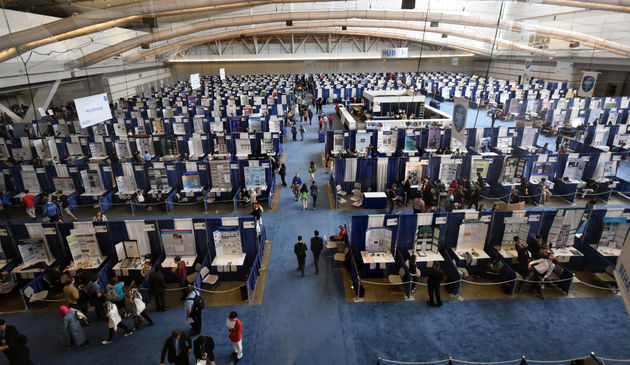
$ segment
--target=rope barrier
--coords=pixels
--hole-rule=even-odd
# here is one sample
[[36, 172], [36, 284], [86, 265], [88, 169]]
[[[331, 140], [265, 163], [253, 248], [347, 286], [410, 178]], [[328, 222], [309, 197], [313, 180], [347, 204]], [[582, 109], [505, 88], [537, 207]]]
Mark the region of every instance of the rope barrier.
[[453, 362], [470, 364], [477, 365], [496, 365], [514, 363], [520, 363], [522, 359], [504, 361], [492, 362], [478, 362], [466, 361], [454, 359], [449, 359]]
[[617, 362], [623, 362], [630, 363], [630, 359], [614, 359], [608, 358], [598, 357], [598, 359], [606, 361]]
[[425, 362], [407, 362], [392, 360], [384, 359], [379, 357], [380, 360], [390, 363], [396, 364], [415, 365], [427, 365], [440, 363], [447, 362], [450, 360], [448, 359]]

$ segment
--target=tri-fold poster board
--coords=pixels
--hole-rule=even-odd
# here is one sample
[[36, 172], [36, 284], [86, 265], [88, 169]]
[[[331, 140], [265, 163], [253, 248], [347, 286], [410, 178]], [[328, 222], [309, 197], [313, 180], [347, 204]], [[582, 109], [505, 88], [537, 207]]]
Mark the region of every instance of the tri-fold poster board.
[[196, 256], [195, 239], [193, 229], [163, 229], [161, 232], [162, 240], [166, 256]]
[[464, 223], [459, 226], [457, 245], [456, 250], [459, 251], [468, 251], [473, 249], [483, 251], [487, 235], [488, 225], [482, 222], [475, 222], [471, 223]]
[[585, 209], [558, 209], [555, 216], [548, 235], [548, 242], [550, 242], [552, 248], [570, 247], [574, 245], [575, 239], [575, 235], [584, 215]]
[[392, 237], [392, 233], [391, 229], [384, 227], [374, 227], [368, 229], [366, 233], [365, 243], [366, 247], [366, 251], [371, 253], [382, 252], [391, 252]]
[[96, 238], [94, 228], [89, 229], [74, 229], [70, 231], [71, 235], [67, 236], [66, 240], [70, 249], [73, 260], [75, 264], [88, 263], [95, 260], [102, 260], [102, 254]]
[[214, 243], [215, 247], [216, 257], [220, 257], [232, 255], [239, 255], [243, 254], [241, 240], [240, 232], [238, 227], [229, 228], [221, 227], [214, 231], [213, 234]]
[[29, 239], [18, 242], [18, 248], [24, 267], [30, 266], [39, 262], [50, 262], [49, 256], [46, 249], [44, 240], [40, 239]]

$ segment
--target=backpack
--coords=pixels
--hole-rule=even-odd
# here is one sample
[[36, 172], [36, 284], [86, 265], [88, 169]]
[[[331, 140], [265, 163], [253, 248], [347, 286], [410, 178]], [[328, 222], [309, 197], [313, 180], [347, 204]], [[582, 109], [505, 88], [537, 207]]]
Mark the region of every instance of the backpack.
[[199, 295], [195, 295], [195, 297], [194, 298], [190, 298], [187, 300], [191, 300], [193, 301], [192, 312], [198, 312], [202, 310], [204, 308], [205, 304], [203, 297]]
[[118, 295], [113, 289], [106, 292], [105, 297], [106, 301], [115, 302], [117, 302], [119, 299]]
[[90, 325], [90, 323], [85, 314], [80, 311], [75, 309], [75, 318], [78, 320], [82, 327], [89, 327]]

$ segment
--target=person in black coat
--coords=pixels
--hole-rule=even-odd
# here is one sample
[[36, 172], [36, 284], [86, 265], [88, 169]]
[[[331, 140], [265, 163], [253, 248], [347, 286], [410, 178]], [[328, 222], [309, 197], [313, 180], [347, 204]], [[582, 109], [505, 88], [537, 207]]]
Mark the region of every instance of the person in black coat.
[[[435, 306], [439, 307], [443, 305], [440, 294], [440, 284], [443, 279], [444, 275], [441, 271], [438, 263], [434, 263], [433, 267], [425, 269], [425, 272], [427, 277], [428, 291], [430, 300], [427, 302], [431, 306]], [[433, 300], [435, 296], [435, 301]]]
[[27, 341], [26, 337], [18, 332], [15, 326], [7, 325], [4, 320], [0, 320], [0, 349], [6, 356], [10, 365], [31, 365], [33, 364], [29, 357], [29, 351], [26, 345]]
[[161, 270], [162, 268], [160, 263], [156, 264], [153, 272], [149, 276], [149, 287], [152, 295], [155, 297], [156, 309], [158, 312], [162, 312], [166, 310], [165, 303], [165, 280]]
[[206, 364], [209, 365], [214, 364], [214, 355], [213, 351], [215, 346], [212, 336], [200, 336], [194, 340], [193, 345], [194, 352], [197, 363], [201, 360], [206, 360]]
[[302, 237], [300, 234], [298, 237], [298, 241], [294, 246], [294, 252], [296, 256], [298, 262], [298, 266], [297, 270], [302, 272], [301, 273], [302, 277], [304, 276], [304, 270], [307, 247], [306, 244], [302, 241]]
[[532, 254], [528, 249], [527, 243], [523, 243], [521, 239], [517, 235], [514, 238], [515, 245], [515, 249], [518, 254], [518, 271], [521, 275], [525, 276], [529, 271], [528, 266], [532, 258]]
[[164, 359], [167, 358], [168, 362], [173, 363], [176, 365], [190, 365], [189, 356], [192, 351], [192, 345], [190, 337], [178, 330], [173, 330], [170, 336], [165, 341], [162, 349], [161, 356], [160, 365], [164, 365]]
[[532, 243], [528, 245], [527, 249], [531, 252], [533, 260], [540, 258], [541, 253], [540, 252], [541, 248], [542, 248], [546, 247], [546, 243], [543, 240], [541, 235], [536, 235], [535, 239]]
[[314, 233], [315, 236], [311, 238], [311, 250], [313, 254], [315, 268], [316, 270], [316, 275], [318, 275], [319, 271], [318, 265], [319, 259], [320, 254], [323, 249], [323, 240], [320, 236], [319, 238], [319, 234], [318, 230], [315, 230]]
[[279, 169], [279, 174], [281, 178], [282, 182], [282, 186], [285, 187], [287, 186], [285, 179], [286, 175], [286, 167], [284, 163], [282, 163]]

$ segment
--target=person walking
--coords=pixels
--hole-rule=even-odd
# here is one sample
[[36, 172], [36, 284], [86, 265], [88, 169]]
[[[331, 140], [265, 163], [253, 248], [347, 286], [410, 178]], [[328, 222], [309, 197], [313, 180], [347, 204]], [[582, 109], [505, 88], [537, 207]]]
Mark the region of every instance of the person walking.
[[58, 201], [60, 202], [62, 208], [63, 214], [67, 214], [71, 217], [73, 221], [77, 221], [77, 219], [75, 215], [71, 211], [68, 197], [69, 196], [65, 195], [61, 190], [57, 192], [58, 197]]
[[235, 364], [239, 362], [243, 356], [242, 341], [242, 324], [240, 320], [237, 316], [237, 312], [231, 311], [226, 322], [229, 334], [229, 338], [232, 344], [234, 351], [231, 355], [233, 362], [230, 364]]
[[333, 125], [333, 118], [332, 114], [328, 116], [329, 129], [332, 129]]
[[174, 259], [174, 263], [176, 264], [176, 267], [172, 268], [172, 272], [176, 277], [182, 289], [182, 294], [180, 300], [185, 300], [188, 293], [186, 288], [187, 284], [186, 278], [187, 274], [186, 263], [182, 260], [180, 256], [176, 256]]
[[170, 335], [165, 341], [163, 345], [161, 354], [160, 365], [164, 365], [165, 358], [171, 363], [178, 365], [190, 365], [189, 356], [192, 352], [192, 345], [191, 338], [178, 330], [173, 330]]
[[432, 267], [426, 269], [427, 280], [429, 297], [428, 305], [433, 306], [439, 307], [443, 304], [441, 300], [440, 291], [440, 284], [444, 276], [444, 275], [440, 270], [439, 263], [434, 263]]
[[313, 201], [313, 208], [311, 209], [315, 210], [316, 208], [316, 204], [318, 196], [318, 191], [319, 189], [314, 179], [310, 188], [311, 197]]
[[302, 210], [306, 210], [307, 209], [308, 199], [308, 192], [309, 190], [306, 184], [303, 184], [300, 190], [300, 197], [302, 201]]
[[118, 308], [114, 303], [107, 301], [105, 304], [106, 311], [106, 315], [108, 320], [107, 324], [108, 326], [108, 338], [100, 343], [104, 345], [110, 344], [112, 340], [114, 333], [118, 331], [118, 327], [122, 328], [126, 333], [123, 335], [126, 337], [134, 333], [123, 323], [122, 324], [122, 319], [119, 313]]
[[292, 125], [291, 130], [292, 135], [292, 139], [293, 141], [297, 141], [297, 129], [295, 125]]
[[27, 215], [34, 220], [36, 219], [35, 207], [34, 202], [34, 197], [31, 193], [30, 195], [28, 188], [24, 191], [24, 195], [22, 199], [22, 202], [25, 208]]
[[193, 351], [195, 355], [196, 362], [198, 363], [202, 360], [206, 361], [206, 365], [215, 365], [214, 356], [214, 349], [215, 345], [212, 336], [199, 336], [193, 343]]
[[279, 169], [279, 174], [281, 178], [283, 188], [287, 186], [285, 179], [286, 175], [286, 167], [284, 163], [282, 163]]
[[10, 365], [33, 365], [32, 361], [30, 360], [28, 347], [26, 346], [28, 339], [17, 331], [16, 327], [11, 325], [6, 325], [6, 321], [0, 318], [0, 350], [4, 353], [8, 360]]
[[192, 329], [191, 334], [193, 335], [197, 335], [201, 332], [202, 320], [202, 311], [203, 307], [201, 295], [192, 285], [188, 285], [186, 289], [188, 293], [186, 300], [185, 306], [186, 314], [186, 321], [188, 322], [192, 321], [191, 325]]
[[319, 275], [319, 270], [318, 266], [319, 260], [320, 255], [323, 249], [323, 240], [319, 235], [319, 231], [315, 229], [314, 233], [314, 237], [311, 238], [311, 251], [313, 254], [314, 264], [316, 271], [315, 275]]
[[309, 106], [307, 113], [308, 111], [308, 117], [309, 125], [312, 125], [313, 113], [313, 112]]
[[318, 119], [319, 130], [322, 130], [323, 129], [324, 121], [322, 116], [320, 115]]
[[160, 263], [155, 265], [155, 270], [149, 274], [149, 288], [151, 293], [155, 298], [156, 310], [159, 312], [163, 312], [166, 310], [165, 303], [165, 280], [163, 275], [161, 271], [162, 267]]
[[299, 197], [300, 188], [302, 184], [302, 181], [299, 175], [299, 173], [296, 173], [292, 181], [292, 191], [295, 197], [296, 202], [297, 201]]
[[302, 277], [304, 277], [304, 271], [306, 254], [307, 248], [306, 244], [302, 241], [302, 237], [300, 234], [298, 237], [298, 241], [294, 246], [294, 252], [296, 256], [298, 262], [298, 266], [297, 270], [302, 272], [301, 273]]
[[76, 314], [77, 310], [69, 308], [66, 306], [60, 306], [59, 311], [64, 321], [64, 330], [69, 334], [69, 339], [65, 346], [72, 347], [73, 345], [80, 346], [84, 348], [89, 347], [89, 342], [79, 320], [78, 319]]
[[97, 319], [102, 319], [106, 318], [103, 305], [104, 303], [103, 291], [102, 287], [98, 283], [98, 276], [94, 273], [88, 273], [87, 285], [83, 288], [87, 295], [88, 301], [94, 308]]
[[315, 180], [315, 176], [316, 170], [317, 170], [316, 165], [314, 161], [310, 161], [309, 168], [308, 170], [311, 177], [312, 182], [313, 181]]
[[142, 296], [137, 288], [132, 288], [127, 294], [130, 305], [134, 319], [134, 328], [131, 330], [134, 331], [140, 327], [145, 321], [149, 326], [153, 326], [154, 322], [153, 321], [146, 311], [146, 305], [143, 300]]
[[306, 131], [306, 129], [305, 129], [303, 124], [301, 124], [299, 129], [301, 141], [305, 140], [304, 139], [304, 134]]

